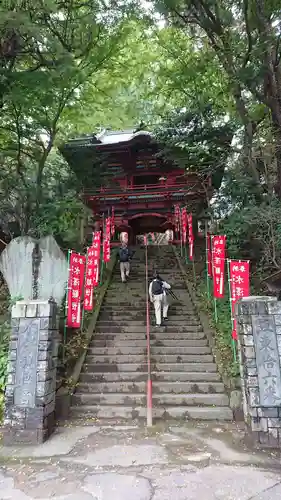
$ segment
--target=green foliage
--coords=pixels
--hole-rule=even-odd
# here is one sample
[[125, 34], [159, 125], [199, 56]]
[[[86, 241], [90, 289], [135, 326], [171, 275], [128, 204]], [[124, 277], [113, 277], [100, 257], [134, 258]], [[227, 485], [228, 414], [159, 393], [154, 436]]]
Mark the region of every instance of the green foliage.
[[168, 116], [166, 121], [161, 124], [156, 131], [156, 136], [158, 140], [162, 145], [161, 154], [166, 159], [175, 161], [188, 171], [195, 171], [202, 175], [212, 175], [214, 186], [219, 189], [224, 172], [226, 160], [229, 154], [234, 127], [231, 123], [224, 123], [223, 116], [216, 115], [211, 106], [205, 106], [205, 108], [186, 111], [175, 111]]
[[9, 342], [10, 330], [9, 326], [6, 322], [0, 326], [0, 392], [3, 392], [5, 388], [6, 380], [7, 367], [8, 351]]
[[230, 379], [239, 375], [239, 367], [238, 362], [234, 360], [232, 337], [232, 328], [230, 308], [229, 293], [228, 289], [225, 290], [225, 295], [223, 299], [217, 299], [217, 307], [218, 321], [216, 324], [214, 317], [214, 306], [208, 297], [207, 290], [206, 280], [202, 279], [200, 284], [197, 288], [197, 293], [202, 309], [208, 314], [214, 333], [215, 346], [219, 354], [219, 358], [217, 361], [222, 372]]
[[[0, 182], [0, 214], [3, 229], [8, 233], [13, 229], [13, 235], [24, 234], [39, 235], [46, 232], [62, 232], [64, 237], [68, 237], [67, 232], [72, 233], [71, 240], [75, 239], [73, 227], [79, 208], [82, 216], [85, 210], [77, 195], [79, 188], [68, 168], [54, 153], [56, 145], [70, 132], [73, 121], [80, 122], [75, 115], [71, 113], [71, 109], [78, 109], [88, 81], [99, 73], [119, 51], [127, 34], [127, 21], [122, 2], [118, 4], [109, 2], [107, 7], [98, 0], [88, 3], [72, 2], [62, 3], [49, 0], [43, 4], [40, 0], [33, 2], [18, 2], [16, 9], [13, 2], [6, 1], [1, 7], [0, 26], [0, 39], [2, 71], [0, 81], [0, 92], [2, 99], [2, 120], [0, 130], [1, 165]], [[67, 201], [68, 205], [67, 214], [61, 215]], [[70, 203], [72, 196], [76, 201]]]
[[3, 415], [4, 393], [6, 384], [7, 376], [8, 352], [9, 346], [10, 332], [10, 328], [8, 322], [0, 324], [0, 423]]

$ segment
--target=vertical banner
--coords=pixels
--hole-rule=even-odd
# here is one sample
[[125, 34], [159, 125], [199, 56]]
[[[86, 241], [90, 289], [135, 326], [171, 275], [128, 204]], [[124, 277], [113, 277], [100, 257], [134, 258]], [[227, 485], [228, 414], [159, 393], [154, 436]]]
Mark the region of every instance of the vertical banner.
[[114, 237], [115, 233], [115, 215], [114, 206], [112, 206], [111, 219], [111, 236]]
[[94, 281], [94, 277], [95, 267], [94, 263], [95, 255], [95, 251], [94, 247], [91, 247], [87, 249], [87, 256], [86, 271], [84, 291], [84, 310], [91, 311], [93, 308], [93, 303]]
[[98, 285], [99, 281], [100, 263], [101, 240], [101, 231], [95, 231], [94, 234], [93, 239], [93, 243], [92, 247], [94, 251], [93, 260], [93, 287], [99, 286]]
[[77, 253], [72, 252], [70, 256], [69, 274], [68, 281], [68, 298], [67, 321], [67, 326], [71, 328], [79, 328], [81, 324], [81, 302], [84, 282], [85, 264], [85, 257]]
[[106, 236], [103, 242], [103, 261], [106, 263], [110, 261], [110, 239], [107, 237]]
[[180, 230], [180, 207], [177, 203], [174, 207], [174, 211], [175, 225], [175, 229], [178, 233]]
[[182, 222], [182, 241], [184, 245], [186, 244], [187, 240], [187, 223], [188, 219], [187, 212], [185, 207], [183, 207], [182, 210], [181, 214]]
[[194, 256], [194, 242], [193, 227], [192, 214], [188, 214], [187, 217], [188, 228], [189, 242], [189, 256], [190, 260], [193, 260]]
[[225, 266], [225, 257], [226, 235], [220, 236], [212, 236], [212, 260], [213, 282], [213, 293], [215, 299], [223, 298], [224, 294], [224, 288]]
[[112, 218], [108, 217], [106, 219], [106, 225], [105, 238], [110, 240], [111, 236], [111, 219]]
[[233, 328], [232, 333], [232, 338], [237, 341], [237, 331], [236, 320], [234, 316], [235, 303], [243, 297], [248, 297], [250, 294], [250, 265], [249, 261], [239, 261], [229, 260], [229, 271], [230, 293], [231, 310], [232, 320], [232, 324]]
[[105, 233], [103, 239], [103, 261], [106, 263], [110, 261], [110, 250], [111, 230], [111, 218], [109, 217], [106, 218], [105, 229]]

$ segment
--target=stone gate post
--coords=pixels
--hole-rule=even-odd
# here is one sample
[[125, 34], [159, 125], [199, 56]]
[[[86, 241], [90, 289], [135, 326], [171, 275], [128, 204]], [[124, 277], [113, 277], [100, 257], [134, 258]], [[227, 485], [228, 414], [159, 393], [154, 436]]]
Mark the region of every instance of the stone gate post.
[[281, 447], [281, 370], [280, 366], [281, 354], [281, 303], [272, 297], [251, 297], [241, 299], [236, 305], [236, 315], [238, 326], [238, 339], [239, 357], [243, 399], [244, 418], [249, 430], [256, 438], [258, 442], [265, 446]]
[[5, 414], [3, 432], [4, 444], [8, 445], [23, 444], [39, 444], [45, 441], [53, 432], [55, 423], [55, 402], [57, 361], [59, 340], [58, 331], [58, 310], [57, 305], [53, 300], [47, 301], [34, 300], [30, 301], [19, 301], [12, 307], [12, 322], [8, 370], [8, 377], [5, 395]]

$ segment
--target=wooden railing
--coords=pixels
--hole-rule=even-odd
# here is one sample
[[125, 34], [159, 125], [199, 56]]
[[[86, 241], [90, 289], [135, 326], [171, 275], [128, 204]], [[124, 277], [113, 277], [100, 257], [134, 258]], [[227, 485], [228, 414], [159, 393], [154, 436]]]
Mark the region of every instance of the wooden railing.
[[123, 188], [118, 186], [112, 187], [101, 188], [97, 190], [89, 189], [84, 189], [83, 193], [85, 197], [92, 198], [110, 198], [128, 196], [138, 196], [150, 194], [159, 195], [176, 193], [180, 192], [187, 193], [195, 192], [200, 193], [200, 192], [205, 193], [204, 189], [199, 181], [194, 183], [168, 184], [153, 184], [141, 185], [132, 187], [128, 186]]

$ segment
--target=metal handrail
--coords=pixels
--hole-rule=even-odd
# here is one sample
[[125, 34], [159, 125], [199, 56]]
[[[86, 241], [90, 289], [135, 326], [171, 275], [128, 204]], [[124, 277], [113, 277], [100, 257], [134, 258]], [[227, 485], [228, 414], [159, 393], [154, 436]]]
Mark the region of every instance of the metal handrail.
[[146, 292], [146, 326], [147, 348], [147, 426], [150, 427], [153, 425], [152, 416], [152, 389], [151, 368], [151, 361], [150, 357], [151, 353], [150, 346], [150, 325], [149, 302], [149, 296], [148, 273], [148, 247], [147, 234], [145, 237], [145, 270]]

